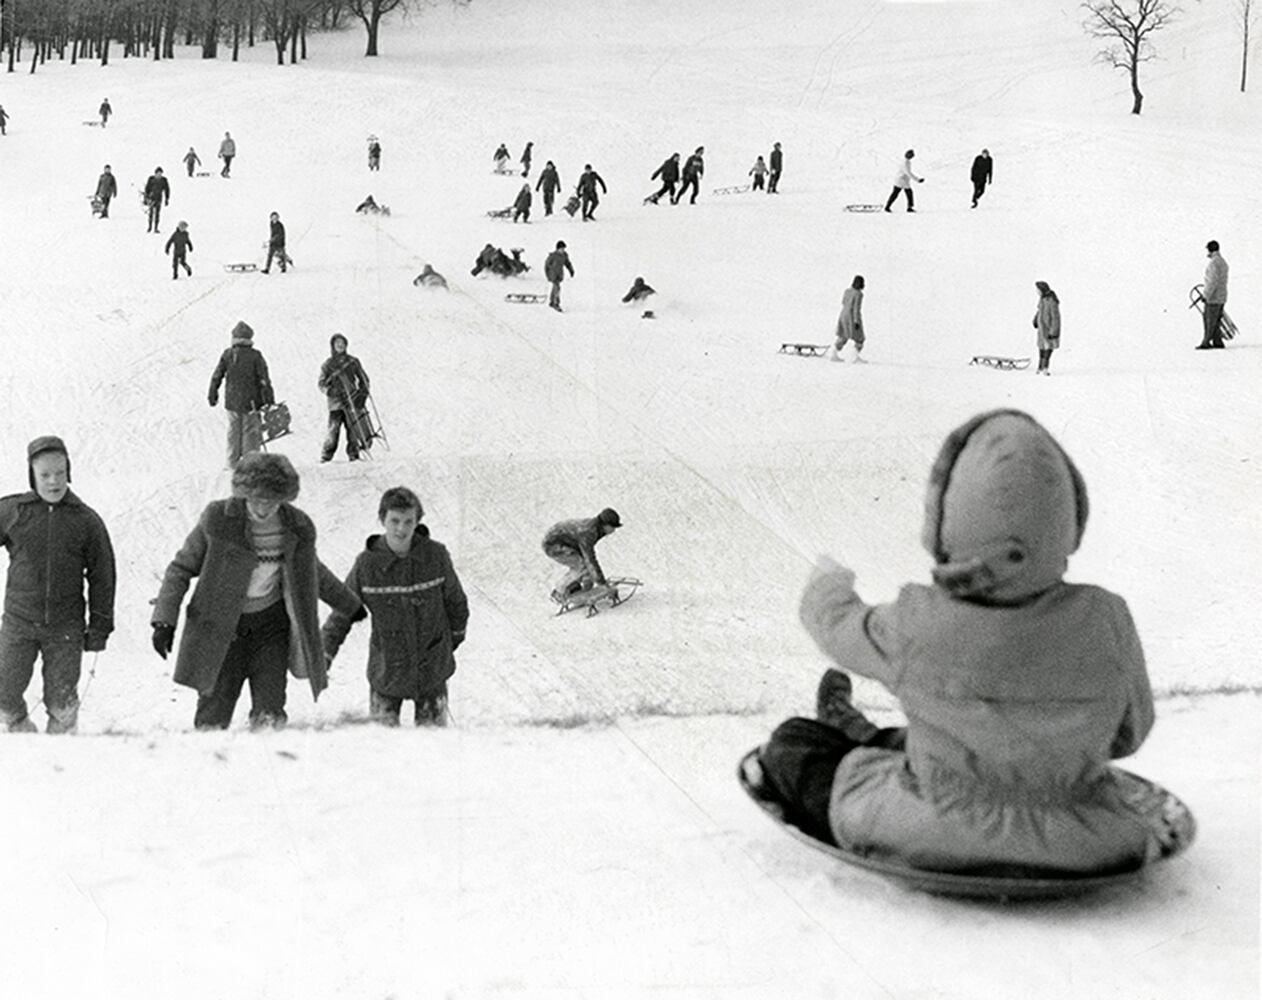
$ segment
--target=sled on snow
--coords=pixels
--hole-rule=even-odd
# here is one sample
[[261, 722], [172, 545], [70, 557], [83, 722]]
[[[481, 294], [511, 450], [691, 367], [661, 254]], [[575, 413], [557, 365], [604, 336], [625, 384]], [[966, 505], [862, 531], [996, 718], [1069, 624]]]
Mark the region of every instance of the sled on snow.
[[845, 206], [845, 211], [859, 213], [870, 213], [883, 211], [884, 206], [880, 204], [857, 203], [855, 204], [849, 204]]
[[265, 406], [258, 411], [261, 423], [262, 443], [265, 447], [268, 443], [291, 433], [291, 417], [289, 409], [285, 401]]
[[612, 608], [628, 601], [642, 585], [642, 581], [634, 578], [619, 577], [608, 579], [605, 585], [597, 585], [576, 591], [564, 597], [554, 594], [552, 599], [558, 606], [556, 617], [581, 608], [586, 608], [586, 617], [590, 618], [597, 614], [602, 606]]
[[819, 344], [786, 342], [781, 344], [778, 353], [802, 356], [820, 357], [826, 354], [831, 345], [827, 344]]
[[[1221, 316], [1219, 333], [1223, 340], [1232, 340], [1238, 333], [1238, 328], [1224, 310]], [[1203, 291], [1203, 285], [1197, 284], [1189, 292], [1190, 308], [1195, 308], [1200, 314], [1204, 314], [1205, 301]]]
[[508, 293], [504, 296], [506, 302], [522, 304], [540, 304], [547, 301], [547, 296], [540, 293]]
[[1152, 866], [1183, 853], [1195, 840], [1196, 822], [1189, 808], [1175, 795], [1159, 785], [1127, 771], [1116, 768], [1125, 798], [1141, 822], [1154, 834], [1149, 857], [1134, 867], [1107, 873], [1079, 875], [1033, 869], [1025, 873], [1008, 866], [998, 866], [995, 870], [961, 873], [915, 868], [903, 861], [841, 847], [817, 839], [786, 819], [783, 805], [763, 781], [758, 747], [743, 756], [738, 766], [738, 779], [745, 792], [768, 816], [797, 839], [843, 863], [894, 880], [911, 889], [937, 895], [998, 901], [1045, 900], [1077, 896], [1138, 881]]
[[91, 211], [93, 216], [100, 216], [104, 209], [104, 202], [97, 195], [91, 195], [87, 197], [90, 202]]
[[223, 265], [225, 272], [238, 273], [254, 272], [258, 270], [258, 264], [247, 262], [236, 262], [234, 263], [227, 263]]
[[350, 378], [344, 371], [339, 371], [335, 374], [337, 397], [343, 408], [346, 418], [348, 437], [362, 457], [369, 455], [374, 441], [379, 440], [389, 448], [375, 403], [370, 394], [364, 393], [362, 400], [356, 398]]
[[212, 175], [211, 171], [198, 171], [193, 175], [196, 177], [211, 177]]
[[1005, 371], [1012, 370], [1025, 370], [1032, 361], [1029, 357], [1020, 358], [988, 355], [974, 355], [970, 361], [969, 365], [978, 365], [990, 367]]
[[488, 210], [486, 214], [488, 218], [501, 219], [511, 219], [513, 213], [513, 209], [511, 206], [506, 208], [495, 210]]
[[715, 188], [711, 191], [713, 195], [726, 195], [750, 192], [751, 188], [750, 184], [737, 185]]
[[580, 206], [580, 199], [578, 195], [571, 195], [564, 206], [564, 211], [572, 218], [578, 210]]
[[103, 123], [98, 120], [92, 120], [90, 121], [83, 121], [82, 124], [89, 127], [103, 127]]

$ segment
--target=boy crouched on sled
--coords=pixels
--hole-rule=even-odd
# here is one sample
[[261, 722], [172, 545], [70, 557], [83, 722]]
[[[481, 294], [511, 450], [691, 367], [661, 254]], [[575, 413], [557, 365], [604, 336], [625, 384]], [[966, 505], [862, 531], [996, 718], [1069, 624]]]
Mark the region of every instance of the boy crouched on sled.
[[[370, 690], [370, 713], [374, 720], [397, 727], [403, 700], [414, 701], [416, 725], [445, 725], [447, 716], [447, 681], [456, 670], [454, 651], [464, 639], [468, 615], [468, 603], [445, 546], [431, 539], [428, 528], [421, 523], [423, 508], [415, 493], [405, 487], [394, 487], [384, 492], [377, 511], [385, 533], [369, 536], [346, 580], [347, 586], [361, 599], [372, 617], [372, 631], [367, 671]], [[331, 663], [353, 623], [349, 616], [334, 610], [322, 627], [326, 658]]]

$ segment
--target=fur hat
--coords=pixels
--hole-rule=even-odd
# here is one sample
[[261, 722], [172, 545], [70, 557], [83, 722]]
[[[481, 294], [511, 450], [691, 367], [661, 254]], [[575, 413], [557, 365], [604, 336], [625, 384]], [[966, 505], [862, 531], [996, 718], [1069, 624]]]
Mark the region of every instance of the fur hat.
[[612, 508], [606, 507], [597, 516], [597, 522], [602, 525], [606, 525], [615, 529], [623, 526], [618, 513]]
[[67, 481], [70, 482], [70, 461], [66, 445], [60, 437], [49, 435], [34, 438], [28, 445], [27, 451], [28, 461], [28, 484], [33, 491], [36, 487], [34, 478], [33, 463], [36, 457], [42, 454], [53, 452], [62, 454], [66, 459]]
[[245, 499], [292, 501], [299, 495], [299, 476], [287, 457], [277, 453], [255, 452], [243, 456], [238, 462], [233, 473], [232, 482], [234, 495]]
[[254, 335], [254, 331], [248, 324], [243, 321], [238, 321], [232, 329], [232, 340], [235, 342], [252, 342]]
[[1070, 554], [1078, 549], [1088, 516], [1086, 484], [1068, 455], [1034, 418], [1018, 410], [996, 410], [977, 415], [948, 435], [930, 472], [922, 542], [938, 563], [933, 570], [934, 581], [957, 597], [999, 604], [1015, 603], [1042, 592], [1061, 580]]

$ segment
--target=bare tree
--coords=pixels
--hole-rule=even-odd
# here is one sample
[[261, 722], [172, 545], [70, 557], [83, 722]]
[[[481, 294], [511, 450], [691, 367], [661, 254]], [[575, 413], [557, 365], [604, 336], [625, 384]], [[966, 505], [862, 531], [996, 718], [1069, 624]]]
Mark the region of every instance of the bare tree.
[[367, 42], [366, 57], [374, 57], [378, 55], [378, 43], [379, 25], [383, 16], [406, 4], [406, 0], [347, 0], [346, 7], [364, 23], [367, 33]]
[[1241, 30], [1242, 40], [1242, 61], [1240, 89], [1242, 93], [1246, 91], [1248, 60], [1251, 28], [1257, 24], [1259, 13], [1262, 12], [1262, 7], [1251, 0], [1236, 0], [1237, 18]]
[[1132, 114], [1140, 115], [1144, 98], [1139, 88], [1139, 65], [1156, 57], [1149, 36], [1168, 25], [1181, 11], [1165, 0], [1089, 0], [1081, 5], [1087, 14], [1083, 28], [1093, 37], [1107, 39], [1113, 43], [1099, 53], [1099, 58], [1114, 68], [1128, 72], [1133, 98]]

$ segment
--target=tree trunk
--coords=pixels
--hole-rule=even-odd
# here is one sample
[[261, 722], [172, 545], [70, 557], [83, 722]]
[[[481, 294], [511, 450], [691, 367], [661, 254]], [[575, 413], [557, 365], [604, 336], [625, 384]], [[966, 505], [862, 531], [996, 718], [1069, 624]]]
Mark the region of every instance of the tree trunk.
[[290, 28], [290, 64], [293, 65], [297, 63], [297, 52], [299, 29], [299, 16], [296, 12], [292, 17]]
[[1249, 47], [1249, 34], [1250, 4], [1246, 3], [1243, 12], [1243, 40], [1242, 63], [1240, 83], [1240, 90], [1242, 93], [1246, 92], [1248, 57]]
[[377, 6], [373, 4], [369, 18], [365, 21], [368, 35], [367, 49], [365, 55], [367, 57], [378, 57], [378, 47], [379, 25], [381, 14]]
[[234, 20], [233, 27], [232, 62], [237, 62], [239, 58], [240, 38], [240, 25], [239, 21]]
[[1140, 115], [1144, 98], [1139, 86], [1139, 76], [1140, 54], [1138, 40], [1129, 49], [1129, 70], [1130, 82], [1133, 98], [1133, 104], [1131, 112], [1134, 115]]

